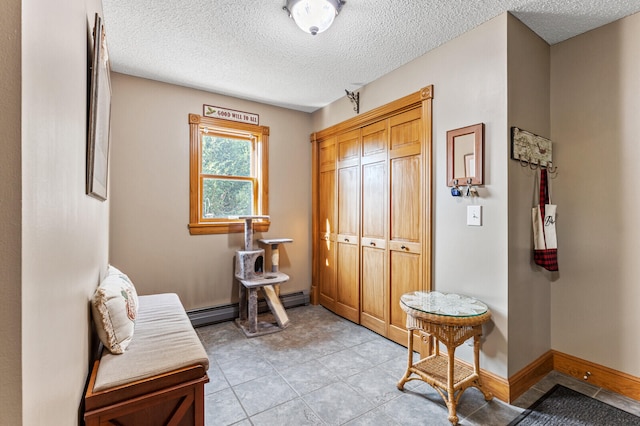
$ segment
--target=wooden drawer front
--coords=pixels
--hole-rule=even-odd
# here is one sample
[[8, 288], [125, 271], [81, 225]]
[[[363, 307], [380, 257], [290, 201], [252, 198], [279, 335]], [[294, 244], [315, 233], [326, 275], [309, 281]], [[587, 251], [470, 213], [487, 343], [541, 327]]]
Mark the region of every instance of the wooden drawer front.
[[354, 234], [338, 234], [337, 237], [336, 241], [341, 244], [356, 245], [358, 244], [358, 236]]
[[369, 248], [382, 249], [380, 250], [386, 249], [387, 244], [386, 240], [378, 238], [363, 237], [361, 240], [361, 244], [363, 248], [365, 247]]
[[116, 425], [133, 426], [147, 424], [151, 425], [204, 426], [204, 384], [210, 380], [205, 374], [203, 378], [147, 393], [140, 396], [85, 412], [84, 417], [86, 426]]
[[321, 232], [319, 237], [320, 241], [324, 241], [335, 242], [337, 239], [337, 234], [333, 233], [325, 232]]
[[421, 243], [401, 241], [389, 241], [389, 249], [393, 251], [403, 252], [407, 253], [420, 254], [422, 250], [421, 247]]

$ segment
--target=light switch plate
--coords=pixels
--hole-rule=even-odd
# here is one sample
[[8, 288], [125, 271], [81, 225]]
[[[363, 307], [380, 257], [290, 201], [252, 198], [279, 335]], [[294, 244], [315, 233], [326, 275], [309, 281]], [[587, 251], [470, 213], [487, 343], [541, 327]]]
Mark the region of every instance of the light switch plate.
[[478, 205], [468, 205], [467, 208], [467, 226], [482, 226], [482, 206]]

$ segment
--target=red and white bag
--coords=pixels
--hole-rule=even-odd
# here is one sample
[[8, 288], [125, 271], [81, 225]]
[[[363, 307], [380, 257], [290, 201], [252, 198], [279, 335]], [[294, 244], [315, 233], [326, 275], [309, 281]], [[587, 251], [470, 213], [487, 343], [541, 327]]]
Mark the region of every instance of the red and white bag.
[[532, 217], [534, 248], [534, 262], [538, 265], [550, 271], [558, 271], [557, 246], [557, 240], [555, 223], [556, 219], [556, 210], [557, 206], [551, 203], [550, 188], [548, 184], [547, 173], [547, 169], [541, 168], [540, 173], [540, 187], [539, 205], [532, 208]]

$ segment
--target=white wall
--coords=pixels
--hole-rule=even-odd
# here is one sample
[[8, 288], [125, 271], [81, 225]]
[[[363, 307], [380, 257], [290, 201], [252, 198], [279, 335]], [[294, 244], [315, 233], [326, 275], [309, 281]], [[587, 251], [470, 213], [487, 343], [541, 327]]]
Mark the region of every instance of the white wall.
[[238, 285], [233, 276], [233, 259], [236, 251], [244, 246], [244, 233], [216, 235], [190, 235], [187, 226], [189, 219], [189, 113], [202, 114], [203, 103], [259, 114], [260, 125], [270, 127], [269, 146], [269, 210], [271, 225], [269, 232], [256, 234], [255, 245], [260, 237], [293, 237], [294, 243], [280, 245], [280, 270], [290, 275], [290, 281], [280, 287], [283, 294], [309, 290], [311, 278], [311, 173], [310, 114], [114, 73], [112, 77], [113, 95], [111, 170], [111, 234], [110, 261], [129, 275], [140, 293], [177, 292], [187, 309], [224, 305], [237, 301]]
[[[539, 195], [535, 190], [536, 172], [520, 166], [519, 162], [508, 159], [508, 196], [509, 221], [508, 225], [509, 245], [508, 253], [509, 329], [508, 341], [509, 351], [509, 376], [513, 375], [551, 349], [550, 308], [551, 304], [550, 281], [558, 277], [535, 265], [532, 259], [532, 240], [531, 207], [538, 204]], [[507, 32], [508, 58], [509, 128], [505, 129], [507, 142], [506, 158], [510, 158], [510, 127], [515, 126], [544, 137], [550, 138], [550, 50], [549, 45], [513, 16], [509, 15]], [[562, 179], [554, 179], [551, 185], [558, 186], [563, 184]]]
[[[507, 315], [508, 311], [507, 250], [508, 235], [507, 184], [507, 15], [503, 14], [360, 89], [361, 112], [365, 112], [413, 92], [429, 84], [434, 84], [433, 115], [433, 240], [434, 266], [433, 283], [436, 290], [448, 292], [459, 292], [477, 297], [488, 304], [493, 314], [491, 324], [486, 328], [481, 359], [482, 368], [507, 378]], [[452, 197], [446, 179], [446, 131], [481, 122], [485, 123], [485, 185], [480, 188], [480, 198], [472, 201], [483, 206], [483, 227], [470, 227], [466, 226], [466, 205], [473, 204], [471, 200]], [[348, 100], [343, 98], [313, 114], [313, 131], [317, 131], [354, 116]], [[472, 360], [471, 348], [464, 345], [455, 352], [463, 358]]]
[[21, 0], [8, 0], [3, 2], [0, 17], [0, 26], [2, 33], [0, 40], [0, 116], [0, 133], [2, 141], [0, 145], [0, 284], [1, 290], [0, 309], [0, 376], [2, 384], [0, 388], [0, 425], [18, 425], [22, 423], [21, 346], [21, 244], [21, 133], [21, 101], [20, 90], [21, 54], [20, 50], [21, 38]]
[[553, 189], [559, 208], [558, 225], [560, 279], [552, 285], [552, 345], [554, 349], [640, 377], [640, 343], [636, 326], [640, 323], [640, 284], [640, 243], [640, 200], [636, 186], [640, 153], [640, 80], [637, 73], [640, 68], [640, 14], [636, 14], [554, 46], [551, 51], [551, 136], [556, 148], [559, 171], [558, 183]]
[[52, 2], [22, 0], [22, 283], [21, 288], [22, 360], [22, 425], [70, 425], [78, 423], [78, 412], [88, 371], [90, 326], [89, 300], [107, 266], [108, 242], [108, 205], [85, 195], [86, 122], [87, 106], [87, 49], [88, 27], [93, 27], [94, 12], [101, 9], [101, 2]]

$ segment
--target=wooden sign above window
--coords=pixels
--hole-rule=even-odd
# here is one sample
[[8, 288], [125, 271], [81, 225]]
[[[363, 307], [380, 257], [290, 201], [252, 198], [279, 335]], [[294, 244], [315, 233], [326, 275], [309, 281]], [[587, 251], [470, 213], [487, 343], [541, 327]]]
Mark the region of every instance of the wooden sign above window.
[[203, 104], [203, 116], [227, 120], [237, 122], [259, 125], [259, 115], [251, 113], [240, 111], [214, 106]]

